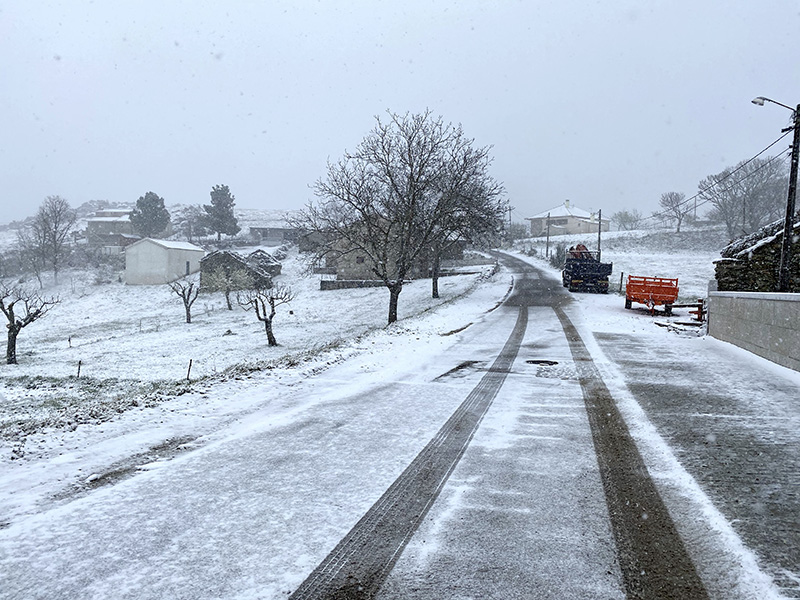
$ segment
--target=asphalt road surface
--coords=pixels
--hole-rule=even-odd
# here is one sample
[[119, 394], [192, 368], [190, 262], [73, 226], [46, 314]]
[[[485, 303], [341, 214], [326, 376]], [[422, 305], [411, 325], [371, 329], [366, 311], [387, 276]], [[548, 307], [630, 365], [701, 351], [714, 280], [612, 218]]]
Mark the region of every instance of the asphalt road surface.
[[[796, 386], [779, 377], [758, 379], [758, 393], [770, 400], [750, 408], [756, 366], [741, 370], [729, 350], [708, 344], [715, 367], [710, 375], [692, 363], [698, 346], [676, 336], [669, 348], [649, 348], [635, 333], [589, 333], [568, 292], [525, 262], [501, 256], [516, 281], [506, 301], [454, 336], [428, 336], [419, 357], [405, 356], [393, 366], [391, 345], [370, 350], [275, 392], [268, 382], [250, 389], [261, 401], [239, 421], [207, 432], [179, 456], [123, 480], [113, 480], [75, 499], [52, 499], [0, 529], [0, 598], [106, 598], [211, 600], [220, 598], [419, 599], [699, 599], [742, 600], [776, 598], [774, 581], [786, 597], [799, 597], [800, 479], [797, 475], [800, 440]], [[657, 435], [642, 436], [642, 423], [655, 428]]]
[[[709, 597], [618, 410], [578, 333], [562, 308], [569, 296], [552, 280], [540, 278], [535, 268], [505, 255], [502, 260], [517, 276], [512, 294], [499, 310], [498, 320], [517, 319], [501, 352], [470, 395], [402, 475], [295, 592], [291, 598], [492, 598], [603, 597], [697, 599]], [[530, 341], [526, 349], [541, 347], [556, 351], [559, 336], [565, 336], [578, 381], [584, 406], [576, 404], [574, 385], [569, 402], [564, 402], [563, 393], [536, 382], [537, 373], [514, 367], [524, 341]], [[498, 450], [466, 450], [509, 375], [520, 379], [501, 400], [523, 410], [513, 443]], [[547, 359], [528, 359], [546, 369], [559, 363], [550, 352]], [[427, 524], [422, 524], [444, 489], [446, 497]], [[419, 537], [407, 562], [400, 557], [415, 534]], [[590, 438], [596, 453], [596, 464], [587, 445]], [[583, 438], [569, 441], [568, 428]], [[606, 518], [610, 521], [611, 537], [601, 523]], [[537, 340], [545, 330], [549, 343]], [[591, 472], [597, 464], [599, 484]], [[602, 487], [605, 503], [598, 497]], [[585, 552], [594, 545], [598, 552]], [[545, 429], [549, 435], [535, 435]]]

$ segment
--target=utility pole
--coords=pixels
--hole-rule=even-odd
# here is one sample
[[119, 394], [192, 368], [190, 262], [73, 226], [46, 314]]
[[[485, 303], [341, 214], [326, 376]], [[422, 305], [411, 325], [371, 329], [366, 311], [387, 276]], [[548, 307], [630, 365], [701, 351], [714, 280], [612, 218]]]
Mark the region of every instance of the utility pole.
[[598, 214], [598, 226], [597, 257], [598, 263], [601, 259], [601, 243], [602, 221], [602, 211], [603, 210], [599, 209]]
[[796, 195], [798, 180], [798, 160], [800, 153], [800, 104], [798, 104], [794, 111], [793, 117], [794, 121], [794, 128], [787, 205], [785, 218], [778, 278], [778, 292], [790, 292], [790, 277], [789, 270], [791, 262], [793, 231], [795, 216]]
[[792, 128], [783, 129], [784, 132], [793, 129], [793, 137], [788, 195], [782, 240], [780, 261], [778, 271], [778, 292], [790, 292], [790, 276], [789, 271], [791, 263], [792, 242], [795, 217], [796, 195], [798, 179], [798, 159], [800, 155], [800, 103], [795, 108], [765, 97], [760, 96], [752, 100], [753, 104], [763, 106], [765, 102], [776, 104], [792, 111], [794, 124]]
[[548, 212], [546, 220], [546, 258], [549, 258], [549, 248], [550, 226], [550, 213]]

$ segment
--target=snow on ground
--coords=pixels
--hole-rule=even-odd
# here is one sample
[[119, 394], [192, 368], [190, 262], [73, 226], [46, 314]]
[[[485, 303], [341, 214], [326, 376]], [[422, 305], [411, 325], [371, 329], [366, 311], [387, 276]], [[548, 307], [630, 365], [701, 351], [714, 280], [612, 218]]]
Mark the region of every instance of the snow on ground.
[[[303, 277], [304, 265], [294, 250], [283, 263], [283, 272], [275, 281], [293, 287], [297, 297], [289, 304], [278, 307], [273, 330], [280, 346], [269, 348], [262, 323], [253, 314], [236, 305], [229, 311], [221, 293], [201, 294], [192, 307], [192, 324], [185, 323], [182, 301], [166, 286], [130, 286], [117, 282], [94, 284], [93, 276], [85, 272], [62, 273], [59, 286], [45, 290], [46, 294], [59, 295], [62, 301], [48, 315], [23, 329], [18, 340], [18, 365], [0, 366], [0, 437], [10, 438], [47, 424], [71, 427], [78, 423], [104, 419], [109, 414], [136, 404], [148, 405], [159, 401], [158, 395], [182, 394], [192, 387], [186, 380], [191, 359], [191, 380], [220, 379], [259, 368], [295, 364], [321, 351], [385, 326], [388, 309], [388, 292], [383, 287], [320, 292], [318, 276]], [[471, 290], [493, 267], [484, 265], [478, 274], [445, 277], [440, 280], [440, 300], [430, 299], [430, 280], [410, 281], [401, 292], [398, 311], [400, 320], [441, 305]], [[8, 454], [0, 449], [0, 460]]]
[[[89, 364], [97, 364], [109, 376], [134, 372], [144, 380], [58, 377], [74, 358], [68, 345], [51, 341], [52, 358], [42, 351], [38, 362], [23, 353], [20, 368], [3, 365], [0, 411], [3, 420], [0, 441], [0, 523], [64, 493], [74, 494], [105, 482], [90, 480], [93, 473], [119, 470], [121, 476], [143, 464], [180, 453], [200, 437], [241, 418], [268, 403], [279, 403], [282, 396], [303, 380], [350, 357], [366, 356], [379, 351], [423, 356], [420, 340], [453, 343], [452, 332], [468, 325], [480, 314], [494, 307], [510, 288], [510, 276], [491, 273], [494, 267], [486, 265], [482, 273], [441, 278], [439, 301], [430, 299], [430, 280], [409, 283], [400, 295], [400, 321], [387, 328], [385, 322], [388, 303], [386, 289], [380, 288], [320, 292], [318, 279], [295, 277], [301, 267], [296, 257], [285, 262], [282, 278], [298, 288], [298, 299], [276, 317], [275, 332], [283, 346], [269, 349], [260, 323], [243, 310], [227, 311], [221, 298], [206, 300], [215, 306], [189, 326], [182, 322], [182, 305], [158, 286], [107, 286], [99, 293], [105, 308], [118, 318], [106, 330], [124, 331], [108, 342], [88, 328], [83, 336]], [[162, 364], [190, 343], [198, 344], [183, 357], [217, 357], [217, 375], [186, 384], [174, 381], [186, 375], [181, 364], [173, 382], [155, 381], [171, 371]], [[148, 302], [162, 320], [158, 330], [138, 332], [137, 303]], [[98, 328], [104, 328], [108, 313], [91, 310], [91, 299], [76, 297]], [[57, 333], [43, 327], [38, 332], [23, 331], [35, 340], [64, 338], [69, 330], [65, 327]], [[225, 357], [214, 347], [221, 339], [242, 344]], [[136, 363], [156, 354], [149, 371]], [[381, 377], [391, 377], [393, 363], [382, 367]], [[148, 297], [152, 294], [162, 294], [163, 307]], [[49, 314], [54, 330], [63, 325]], [[238, 333], [231, 336], [220, 335], [229, 328]], [[184, 329], [201, 339], [182, 336]], [[405, 368], [410, 357], [396, 364]], [[236, 365], [225, 374], [220, 369]], [[264, 369], [255, 368], [259, 358]], [[236, 366], [250, 362], [249, 368]]]
[[[319, 292], [317, 279], [298, 279], [299, 266], [293, 258], [284, 263], [285, 279], [298, 289], [298, 300], [276, 317], [276, 335], [284, 347], [269, 350], [260, 325], [248, 312], [226, 310], [220, 297], [204, 300], [209, 309], [196, 311], [196, 324], [183, 324], [181, 303], [159, 288], [131, 288], [115, 284], [102, 286], [99, 294], [84, 295], [79, 284], [65, 283], [77, 305], [86, 300], [83, 310], [63, 305], [62, 318], [46, 317], [52, 327], [24, 330], [19, 342], [41, 342], [48, 351], [36, 347], [9, 376], [3, 366], [0, 405], [8, 425], [18, 409], [58, 414], [67, 408], [48, 397], [49, 406], [37, 407], [37, 391], [84, 384], [69, 377], [79, 349], [87, 367], [101, 373], [92, 385], [125, 393], [151, 382], [150, 397], [110, 418], [106, 412], [94, 422], [55, 423], [26, 435], [0, 440], [0, 526], [85, 494], [95, 487], [137, 471], [153, 471], [185, 449], [211, 446], [220, 434], [228, 440], [237, 432], [243, 438], [268, 421], [273, 427], [294, 422], [295, 415], [321, 400], [291, 394], [310, 376], [348, 359], [350, 372], [373, 372], [383, 381], [393, 381], [394, 372], [419, 363], [458, 337], [450, 334], [476, 321], [506, 295], [512, 278], [504, 271], [490, 277], [462, 276], [442, 279], [443, 301], [433, 306], [429, 298], [429, 281], [414, 282], [404, 289], [400, 299], [401, 321], [391, 327], [384, 327], [387, 300], [385, 289], [373, 289]], [[684, 308], [671, 319], [653, 318], [644, 311], [625, 311], [621, 296], [578, 294], [570, 311], [613, 391], [627, 401], [622, 380], [589, 337], [596, 332], [636, 332], [662, 345], [678, 340], [689, 350], [706, 341], [718, 345], [722, 352], [747, 356], [743, 364], [762, 371], [768, 362], [718, 341], [702, 337], [701, 328], [659, 328], [655, 322], [674, 322], [688, 319]], [[658, 446], [658, 435], [647, 429], [646, 417], [629, 404], [625, 415], [634, 420], [632, 431], [660, 457], [661, 478], [673, 477], [709, 519], [719, 519], [717, 530], [752, 572], [751, 588], [767, 587], [747, 550], [736, 546], [737, 540], [727, 523], [677, 469], [667, 449]], [[181, 380], [186, 359], [195, 358], [203, 375], [218, 373], [187, 386], [159, 387], [159, 379]], [[222, 376], [223, 370], [239, 361], [271, 362], [271, 368], [233, 370]], [[772, 372], [800, 384], [800, 374], [770, 364]], [[236, 342], [241, 346], [225, 355], [218, 345]], [[154, 354], [157, 358], [143, 367], [138, 364]], [[74, 330], [73, 349], [64, 342]], [[70, 328], [83, 317], [86, 328]], [[70, 402], [88, 402], [76, 393]], [[91, 309], [93, 296], [103, 310]], [[661, 256], [659, 264], [667, 265], [671, 259]], [[556, 279], [558, 270], [546, 267]], [[92, 331], [92, 323], [106, 333]], [[386, 356], [397, 357], [386, 365]], [[101, 378], [124, 377], [122, 381]], [[235, 335], [223, 335], [229, 328]]]
[[[784, 389], [800, 389], [800, 373], [773, 363], [730, 344], [705, 335], [705, 328], [680, 325], [691, 320], [687, 308], [676, 309], [670, 318], [661, 314], [651, 315], [645, 307], [625, 310], [623, 296], [611, 293], [607, 295], [587, 294], [571, 294], [574, 302], [567, 310], [583, 339], [626, 421], [651, 473], [658, 483], [682, 536], [693, 541], [692, 548], [703, 555], [697, 557], [696, 564], [708, 563], [711, 556], [716, 564], [707, 584], [717, 586], [722, 596], [759, 599], [778, 599], [784, 597], [761, 567], [759, 557], [744, 544], [731, 523], [682, 464], [688, 457], [679, 458], [678, 453], [662, 436], [630, 391], [620, 367], [608, 358], [595, 337], [620, 334], [633, 335], [647, 347], [655, 360], [662, 360], [674, 354], [688, 356], [701, 372], [712, 374], [733, 364], [738, 372], [738, 392], [745, 395], [757, 413], [763, 412], [765, 418], [796, 419], [797, 412], [791, 394], [774, 396], [762, 385], [765, 376], [781, 381]], [[560, 281], [560, 272], [539, 259], [516, 255], [544, 270], [556, 281]], [[709, 377], [704, 380], [690, 380], [685, 383], [713, 394], [716, 379]], [[667, 361], [661, 370], [666, 377], [680, 379], [682, 374], [671, 369]]]

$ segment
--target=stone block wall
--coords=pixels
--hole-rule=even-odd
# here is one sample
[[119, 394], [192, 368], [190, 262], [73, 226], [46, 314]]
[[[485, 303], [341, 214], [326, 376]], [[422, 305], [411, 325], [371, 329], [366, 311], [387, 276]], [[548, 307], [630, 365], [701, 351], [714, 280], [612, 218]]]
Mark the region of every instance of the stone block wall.
[[716, 338], [731, 343], [783, 366], [800, 371], [800, 294], [743, 292], [711, 292], [709, 296], [708, 317], [708, 334]]

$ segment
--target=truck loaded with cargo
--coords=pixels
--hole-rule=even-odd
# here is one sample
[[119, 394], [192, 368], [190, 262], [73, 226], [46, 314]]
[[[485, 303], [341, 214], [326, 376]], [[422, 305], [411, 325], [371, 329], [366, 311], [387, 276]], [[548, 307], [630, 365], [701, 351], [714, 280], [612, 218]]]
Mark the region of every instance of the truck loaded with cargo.
[[599, 259], [599, 252], [589, 251], [585, 245], [579, 244], [567, 250], [562, 276], [563, 285], [573, 292], [585, 292], [608, 293], [609, 277], [612, 271], [613, 263], [602, 263]]

